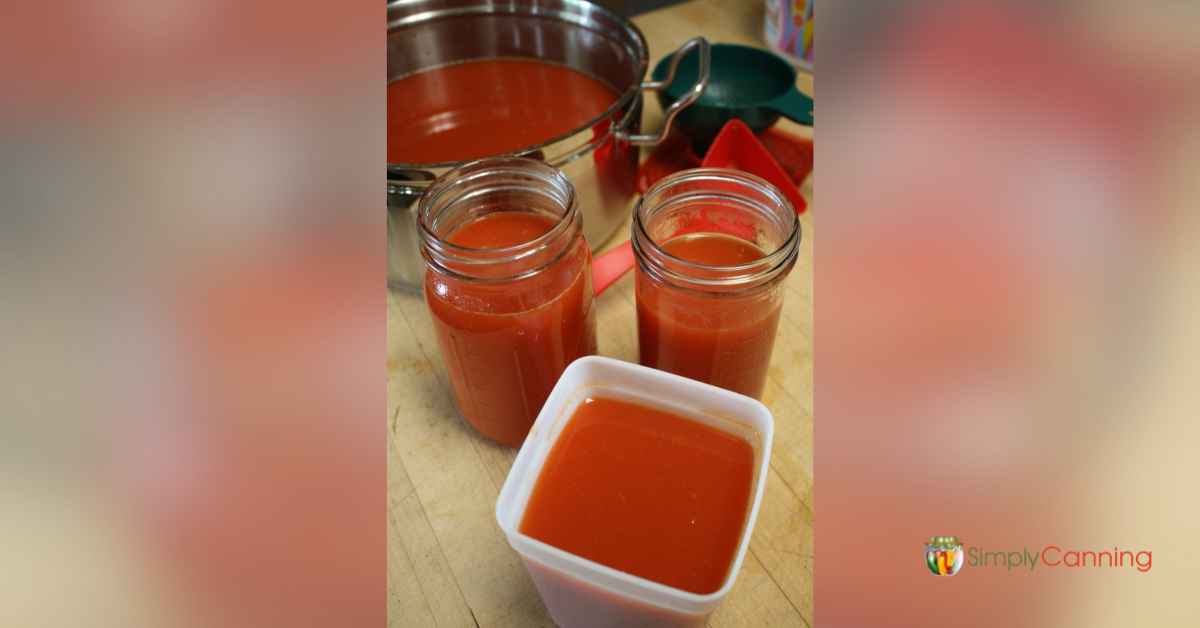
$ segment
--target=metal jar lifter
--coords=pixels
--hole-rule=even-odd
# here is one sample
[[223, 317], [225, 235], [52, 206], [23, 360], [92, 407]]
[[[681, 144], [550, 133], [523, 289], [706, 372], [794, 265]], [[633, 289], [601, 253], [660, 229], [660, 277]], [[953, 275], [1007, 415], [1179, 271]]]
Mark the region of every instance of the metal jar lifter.
[[[584, 236], [593, 249], [608, 239], [628, 216], [635, 189], [640, 146], [654, 146], [666, 136], [676, 115], [700, 96], [709, 81], [709, 43], [703, 38], [690, 39], [673, 54], [669, 72], [663, 80], [643, 82], [650, 59], [645, 38], [633, 23], [599, 6], [582, 0], [511, 0], [500, 4], [484, 0], [391, 0], [388, 4], [388, 82], [428, 69], [464, 61], [497, 58], [530, 58], [563, 65], [600, 79], [620, 94], [605, 112], [570, 132], [512, 154], [538, 159], [562, 170], [575, 186], [583, 212]], [[424, 268], [418, 245], [415, 223], [415, 202], [435, 178], [463, 162], [431, 164], [388, 163], [389, 288], [411, 290], [420, 287]], [[690, 91], [665, 110], [663, 127], [657, 134], [641, 134], [642, 91], [660, 91], [673, 82], [676, 64], [693, 48], [700, 56], [700, 70]]]

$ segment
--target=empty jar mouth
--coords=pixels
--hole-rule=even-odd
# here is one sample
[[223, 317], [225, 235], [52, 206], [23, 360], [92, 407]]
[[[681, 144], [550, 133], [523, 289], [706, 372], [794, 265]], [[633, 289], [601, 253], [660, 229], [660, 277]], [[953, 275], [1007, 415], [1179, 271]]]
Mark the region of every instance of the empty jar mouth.
[[[422, 253], [429, 265], [439, 272], [458, 278], [479, 281], [512, 281], [532, 276], [551, 266], [570, 249], [570, 245], [581, 232], [582, 219], [573, 185], [561, 171], [542, 162], [518, 157], [494, 157], [470, 162], [448, 172], [437, 179], [420, 199], [417, 212], [418, 231]], [[460, 227], [492, 213], [508, 211], [527, 212], [550, 218], [555, 223], [546, 233], [526, 242], [495, 248], [474, 248], [453, 243], [448, 239]]]
[[[759, 177], [740, 171], [721, 168], [699, 168], [682, 171], [664, 178], [651, 187], [635, 206], [631, 239], [640, 270], [657, 280], [679, 287], [708, 292], [726, 292], [767, 284], [791, 270], [797, 260], [801, 234], [799, 221], [791, 204], [777, 188]], [[664, 245], [674, 238], [691, 233], [722, 234], [748, 242], [763, 252], [762, 257], [745, 263], [725, 265], [700, 263], [675, 256], [665, 250]]]

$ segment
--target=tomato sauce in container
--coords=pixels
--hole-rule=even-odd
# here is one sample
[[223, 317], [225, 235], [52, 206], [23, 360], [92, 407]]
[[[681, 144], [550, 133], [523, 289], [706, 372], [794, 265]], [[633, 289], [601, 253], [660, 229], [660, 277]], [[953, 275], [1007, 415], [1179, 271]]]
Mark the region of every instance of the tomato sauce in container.
[[762, 396], [779, 321], [784, 293], [782, 282], [795, 265], [800, 241], [800, 226], [793, 207], [779, 190], [760, 178], [734, 170], [705, 168], [682, 171], [661, 180], [649, 189], [634, 209], [632, 244], [637, 262], [636, 287], [640, 363], [757, 398]]
[[582, 236], [582, 220], [573, 187], [561, 172], [543, 163], [521, 158], [493, 158], [470, 163], [441, 176], [422, 197], [418, 210], [418, 226], [426, 268], [424, 292], [459, 412], [481, 434], [504, 445], [519, 446], [562, 372], [575, 359], [597, 351], [589, 250]]
[[545, 462], [542, 476], [534, 489], [521, 524], [521, 532], [546, 543], [619, 570], [698, 594], [709, 594], [720, 589], [733, 560], [749, 503], [754, 457], [751, 445], [740, 437], [663, 410], [605, 396], [586, 397], [576, 410]]
[[731, 589], [749, 546], [769, 465], [774, 420], [763, 404], [745, 396], [648, 367], [591, 355], [569, 365], [542, 410], [514, 462], [497, 500], [497, 521], [528, 570], [554, 621], [559, 625], [585, 628], [608, 626], [702, 626]]

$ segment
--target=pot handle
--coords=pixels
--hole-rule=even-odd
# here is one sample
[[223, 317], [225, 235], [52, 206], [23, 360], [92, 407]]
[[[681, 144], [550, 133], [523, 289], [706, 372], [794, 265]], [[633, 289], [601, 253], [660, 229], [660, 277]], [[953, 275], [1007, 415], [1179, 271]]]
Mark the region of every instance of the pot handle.
[[685, 95], [671, 104], [664, 113], [664, 121], [662, 129], [656, 134], [630, 134], [623, 128], [616, 131], [616, 139], [640, 146], [654, 146], [662, 142], [669, 132], [675, 117], [683, 109], [694, 103], [701, 95], [708, 85], [710, 73], [710, 44], [704, 37], [695, 37], [686, 42], [672, 54], [666, 77], [659, 81], [647, 81], [639, 84], [639, 90], [660, 91], [671, 85], [674, 80], [679, 63], [692, 49], [698, 49], [699, 60], [697, 81]]

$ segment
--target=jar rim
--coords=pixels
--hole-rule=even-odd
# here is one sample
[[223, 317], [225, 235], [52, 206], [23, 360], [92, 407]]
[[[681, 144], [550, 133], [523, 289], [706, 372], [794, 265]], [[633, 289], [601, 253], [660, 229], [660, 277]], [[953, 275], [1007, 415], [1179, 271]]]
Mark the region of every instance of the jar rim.
[[[567, 246], [550, 260], [509, 276], [484, 278], [447, 267], [448, 263], [464, 269], [501, 264], [516, 264], [542, 253], [559, 241], [579, 222], [580, 212], [574, 186], [561, 170], [527, 157], [485, 157], [468, 162], [442, 175], [427, 189], [418, 202], [416, 218], [422, 249], [428, 262], [441, 272], [465, 279], [508, 281], [532, 276], [553, 264], [565, 253]], [[562, 208], [562, 213], [555, 217], [555, 224], [546, 232], [531, 240], [501, 247], [475, 247], [459, 245], [436, 233], [437, 219], [449, 206], [470, 201], [473, 197], [501, 191], [513, 191], [521, 187], [519, 183], [489, 186], [489, 181], [506, 177], [527, 178], [525, 191], [541, 195]], [[472, 190], [472, 186], [482, 186], [477, 190]]]
[[[794, 208], [778, 188], [758, 176], [739, 170], [712, 167], [687, 169], [667, 176], [652, 185], [638, 200], [634, 208], [631, 242], [640, 264], [652, 265], [656, 274], [663, 275], [677, 283], [702, 288], [717, 288], [756, 284], [786, 270], [797, 259], [801, 234], [800, 222]], [[667, 251], [649, 233], [646, 227], [647, 213], [671, 203], [687, 203], [700, 200], [734, 200], [740, 203], [764, 207], [772, 213], [788, 216], [790, 227], [781, 242], [775, 249], [752, 261], [739, 264], [708, 264], [681, 258]], [[768, 199], [769, 205], [731, 192], [709, 192], [688, 194], [669, 201], [650, 204], [646, 201], [666, 192], [672, 187], [706, 180], [741, 186]], [[655, 256], [667, 257], [671, 265], [692, 271], [722, 273], [720, 277], [710, 278], [682, 274], [664, 266]], [[647, 246], [653, 251], [653, 257], [643, 248]]]

